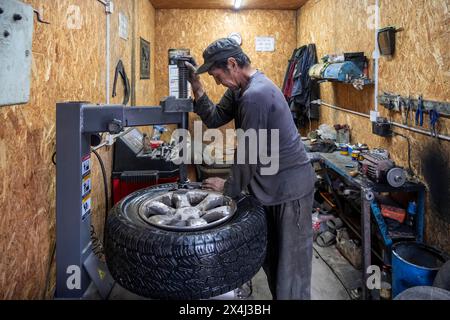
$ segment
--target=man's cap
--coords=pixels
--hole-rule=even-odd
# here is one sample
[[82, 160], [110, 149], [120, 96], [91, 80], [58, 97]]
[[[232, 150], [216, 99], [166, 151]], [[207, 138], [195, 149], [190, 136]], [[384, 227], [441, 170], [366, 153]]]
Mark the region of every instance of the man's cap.
[[208, 48], [204, 51], [203, 56], [204, 60], [204, 64], [197, 69], [196, 73], [201, 74], [209, 71], [212, 66], [213, 66], [215, 62], [223, 60], [229, 58], [238, 54], [243, 53], [243, 51], [239, 44], [233, 39], [227, 38], [223, 38], [218, 40], [217, 40], [208, 46]]

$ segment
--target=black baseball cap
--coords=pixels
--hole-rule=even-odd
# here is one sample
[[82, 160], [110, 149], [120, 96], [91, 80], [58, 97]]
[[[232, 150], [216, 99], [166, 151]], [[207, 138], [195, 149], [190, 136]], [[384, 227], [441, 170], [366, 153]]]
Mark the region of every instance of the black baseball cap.
[[209, 71], [212, 66], [218, 61], [224, 60], [237, 54], [243, 53], [243, 51], [239, 44], [233, 39], [227, 38], [223, 38], [218, 40], [217, 40], [208, 46], [208, 48], [204, 51], [203, 56], [204, 60], [204, 64], [197, 69], [196, 73], [201, 74]]

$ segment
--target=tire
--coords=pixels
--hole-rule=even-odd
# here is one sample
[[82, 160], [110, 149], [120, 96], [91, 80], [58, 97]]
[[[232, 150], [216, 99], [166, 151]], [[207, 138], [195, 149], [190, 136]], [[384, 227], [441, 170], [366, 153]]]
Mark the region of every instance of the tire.
[[167, 184], [139, 191], [126, 198], [112, 209], [107, 221], [106, 228], [105, 254], [108, 267], [114, 279], [124, 288], [141, 296], [154, 299], [175, 300], [207, 299], [232, 291], [252, 279], [260, 269], [265, 257], [267, 241], [267, 226], [264, 210], [252, 197], [246, 197], [238, 203], [235, 215], [228, 221], [211, 229], [201, 231], [181, 232], [160, 229], [144, 221], [135, 210], [126, 210], [127, 206], [136, 198], [144, 194], [161, 195], [175, 188], [175, 184]]
[[438, 287], [445, 290], [450, 291], [450, 260], [449, 260], [441, 267], [436, 276], [433, 285], [434, 287]]
[[440, 288], [428, 286], [420, 286], [416, 287], [410, 288], [397, 295], [394, 300], [426, 300], [430, 301], [437, 300], [450, 300], [450, 291], [445, 290]]

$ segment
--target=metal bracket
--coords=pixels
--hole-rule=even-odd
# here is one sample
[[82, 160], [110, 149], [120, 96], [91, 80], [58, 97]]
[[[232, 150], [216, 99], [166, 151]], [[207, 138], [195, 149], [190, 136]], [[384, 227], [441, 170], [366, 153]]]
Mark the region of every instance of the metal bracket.
[[372, 190], [371, 189], [367, 189], [366, 188], [362, 189], [363, 194], [366, 201], [371, 202], [375, 199], [375, 196]]
[[111, 1], [107, 1], [105, 4], [106, 13], [109, 14], [113, 14], [114, 12], [114, 3]]
[[105, 262], [102, 261], [92, 252], [86, 260], [84, 264], [86, 270], [96, 287], [102, 299], [107, 300], [114, 286], [115, 282], [111, 275]]
[[161, 107], [162, 105], [163, 112], [168, 113], [193, 112], [193, 103], [192, 99], [178, 99], [174, 97], [167, 97], [161, 101]]
[[124, 130], [122, 129], [124, 129], [122, 120], [120, 120], [114, 119], [110, 124], [109, 122], [108, 129], [110, 134], [118, 134]]

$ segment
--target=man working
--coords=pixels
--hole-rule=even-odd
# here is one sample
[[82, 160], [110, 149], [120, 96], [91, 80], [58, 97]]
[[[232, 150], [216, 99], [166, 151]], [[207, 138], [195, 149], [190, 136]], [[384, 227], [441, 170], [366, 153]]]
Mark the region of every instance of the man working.
[[[268, 225], [268, 244], [266, 260], [263, 267], [267, 276], [270, 289], [274, 299], [297, 299], [306, 300], [310, 299], [312, 258], [312, 224], [311, 219], [315, 174], [308, 158], [287, 103], [280, 89], [261, 72], [251, 67], [250, 59], [233, 39], [218, 39], [203, 52], [204, 64], [197, 69], [192, 64], [186, 63], [190, 70], [190, 80], [195, 98], [194, 110], [209, 128], [218, 128], [233, 120], [237, 129], [250, 130], [279, 130], [279, 171], [274, 175], [262, 175], [260, 164], [233, 165], [230, 176], [227, 181], [217, 178], [207, 179], [203, 187], [221, 192], [233, 198], [238, 197], [245, 189], [259, 200], [266, 209]], [[208, 72], [218, 84], [229, 88], [217, 106], [209, 99], [200, 80], [199, 74]], [[270, 153], [270, 143], [267, 148]]]

